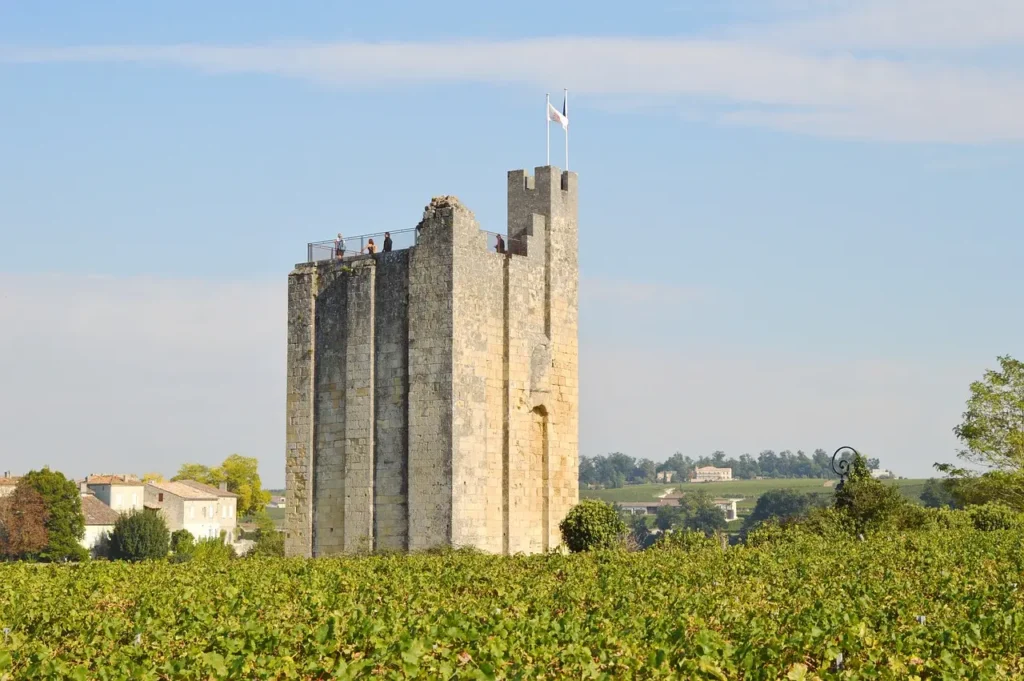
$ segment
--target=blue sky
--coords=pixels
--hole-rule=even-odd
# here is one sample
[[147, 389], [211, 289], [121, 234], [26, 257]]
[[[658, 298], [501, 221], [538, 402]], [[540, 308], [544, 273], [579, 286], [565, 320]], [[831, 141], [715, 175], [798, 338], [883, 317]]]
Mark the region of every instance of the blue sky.
[[[188, 2], [0, 2], [0, 377], [0, 410], [10, 418], [0, 436], [0, 469], [23, 470], [45, 461], [74, 473], [175, 469], [182, 460], [218, 461], [232, 451], [258, 456], [268, 483], [283, 482], [285, 276], [312, 239], [413, 226], [432, 195], [453, 193], [473, 209], [485, 229], [504, 229], [504, 171], [544, 163], [543, 94], [570, 88], [571, 162], [581, 186], [581, 452], [592, 455], [616, 450], [660, 460], [671, 455], [857, 445], [903, 475], [928, 475], [931, 463], [954, 457], [952, 433], [972, 381], [1002, 353], [1019, 355], [1024, 331], [1019, 194], [1024, 116], [1024, 5], [1006, 0], [730, 0], [647, 3], [508, 3]], [[562, 164], [561, 130], [554, 128], [552, 162]]]

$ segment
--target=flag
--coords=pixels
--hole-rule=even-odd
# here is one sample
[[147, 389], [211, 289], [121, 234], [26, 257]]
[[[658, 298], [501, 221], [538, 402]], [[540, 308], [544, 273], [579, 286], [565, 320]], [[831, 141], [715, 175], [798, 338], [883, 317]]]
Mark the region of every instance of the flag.
[[563, 105], [563, 110], [560, 112], [548, 102], [548, 120], [560, 123], [564, 130], [567, 130], [569, 122], [567, 115], [567, 104], [564, 100]]

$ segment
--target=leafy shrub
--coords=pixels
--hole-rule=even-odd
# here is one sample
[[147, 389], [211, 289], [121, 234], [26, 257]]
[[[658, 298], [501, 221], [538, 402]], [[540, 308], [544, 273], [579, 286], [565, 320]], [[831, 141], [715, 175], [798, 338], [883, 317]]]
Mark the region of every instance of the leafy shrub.
[[119, 517], [111, 534], [110, 546], [111, 558], [134, 561], [165, 558], [169, 549], [169, 533], [165, 520], [160, 514], [149, 511], [140, 511], [134, 510]]
[[1020, 523], [1020, 515], [1008, 506], [997, 502], [991, 502], [968, 508], [967, 513], [976, 529], [982, 531], [1006, 530], [1016, 528]]
[[655, 548], [662, 549], [678, 550], [688, 552], [697, 551], [719, 547], [719, 541], [718, 536], [707, 536], [704, 531], [679, 528], [673, 531], [664, 533], [654, 544]]
[[584, 499], [571, 509], [559, 526], [563, 541], [570, 551], [575, 552], [612, 548], [620, 544], [628, 528], [613, 505], [596, 499]]
[[974, 527], [974, 523], [970, 514], [963, 510], [954, 510], [943, 508], [938, 508], [933, 510], [934, 518], [938, 528], [941, 530], [959, 530], [970, 529]]
[[191, 554], [194, 560], [201, 561], [225, 561], [237, 557], [232, 547], [224, 542], [223, 538], [205, 538], [197, 541]]
[[170, 549], [175, 554], [191, 554], [195, 546], [195, 541], [193, 535], [187, 530], [181, 529], [173, 532], [170, 538]]
[[782, 521], [777, 518], [770, 518], [759, 523], [752, 529], [744, 533], [744, 540], [746, 545], [753, 548], [758, 547], [765, 547], [795, 540], [806, 533], [800, 524], [790, 521]]

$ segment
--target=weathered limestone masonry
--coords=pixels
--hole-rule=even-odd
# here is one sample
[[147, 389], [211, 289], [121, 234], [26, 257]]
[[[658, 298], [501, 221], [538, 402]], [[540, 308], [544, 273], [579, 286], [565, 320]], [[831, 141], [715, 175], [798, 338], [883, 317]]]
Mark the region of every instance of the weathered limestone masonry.
[[508, 253], [496, 253], [470, 212], [453, 197], [433, 198], [423, 215], [416, 247], [344, 261], [299, 264], [289, 277], [286, 553], [310, 556], [377, 550], [419, 550], [443, 546], [472, 546], [494, 553], [539, 552], [559, 545], [558, 523], [578, 499], [578, 366], [577, 345], [578, 276], [577, 175], [550, 166], [508, 173]]

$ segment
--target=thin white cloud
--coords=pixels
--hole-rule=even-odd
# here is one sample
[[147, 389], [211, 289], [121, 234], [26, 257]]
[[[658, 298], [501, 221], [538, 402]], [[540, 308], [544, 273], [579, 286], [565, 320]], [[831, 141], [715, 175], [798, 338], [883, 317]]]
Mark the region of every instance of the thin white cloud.
[[807, 46], [831, 50], [842, 49], [927, 50], [972, 50], [1020, 44], [1024, 41], [1024, 4], [1018, 0], [862, 0], [852, 3], [843, 3], [826, 11], [810, 12], [811, 16], [777, 23], [773, 26], [752, 26], [736, 31], [732, 35], [793, 46]]
[[498, 41], [394, 43], [339, 43], [227, 47], [194, 45], [0, 49], [0, 62], [111, 62], [188, 67], [219, 74], [256, 73], [303, 79], [340, 87], [378, 88], [420, 83], [494, 83], [550, 89], [563, 84], [594, 102], [604, 98], [643, 98], [651, 102], [700, 103], [709, 118], [718, 122], [769, 127], [818, 135], [906, 141], [965, 142], [969, 143], [1024, 140], [1024, 76], [1014, 72], [991, 72], [980, 68], [902, 59], [805, 52], [759, 40], [665, 39], [564, 37]]

